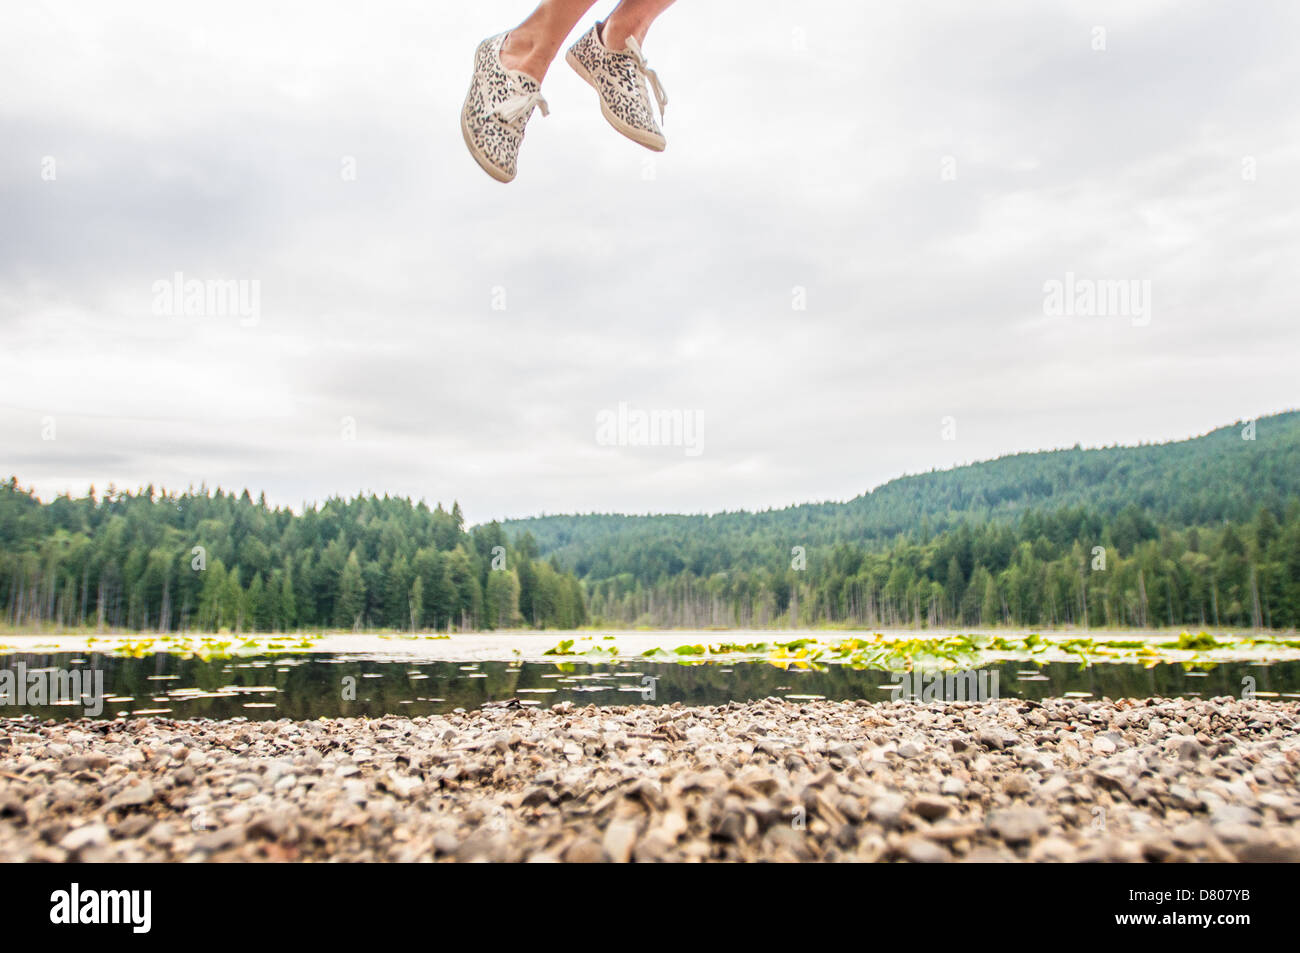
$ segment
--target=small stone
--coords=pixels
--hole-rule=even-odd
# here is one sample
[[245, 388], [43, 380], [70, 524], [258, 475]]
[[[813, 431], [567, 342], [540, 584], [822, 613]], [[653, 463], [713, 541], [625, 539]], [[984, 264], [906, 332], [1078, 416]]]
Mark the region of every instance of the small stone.
[[549, 802], [550, 798], [550, 793], [548, 789], [539, 785], [535, 785], [524, 792], [519, 801], [519, 804], [524, 807], [535, 807]]
[[564, 863], [599, 863], [604, 861], [605, 855], [602, 846], [590, 838], [580, 838], [568, 847], [563, 856]]
[[1039, 786], [1039, 796], [1045, 798], [1055, 798], [1070, 787], [1070, 783], [1068, 777], [1064, 774], [1056, 774], [1044, 782]]
[[107, 806], [107, 810], [119, 810], [123, 808], [141, 806], [151, 801], [154, 797], [154, 791], [151, 784], [146, 781], [140, 784], [130, 787], [120, 792], [111, 799]]
[[1215, 836], [1225, 844], [1238, 844], [1255, 840], [1257, 836], [1256, 832], [1251, 826], [1241, 823], [1216, 823], [1214, 829]]
[[713, 828], [713, 836], [721, 840], [734, 842], [739, 841], [744, 837], [745, 825], [745, 814], [737, 810], [728, 810], [718, 818]]
[[282, 839], [287, 839], [292, 826], [288, 815], [276, 813], [261, 815], [251, 821], [248, 825], [246, 831], [248, 837], [278, 841]]
[[774, 856], [782, 860], [800, 861], [809, 859], [811, 855], [808, 846], [808, 834], [802, 830], [796, 830], [788, 826], [780, 825], [770, 829], [764, 836], [764, 845]]
[[489, 827], [479, 827], [455, 849], [456, 860], [463, 863], [480, 861], [489, 862], [499, 862], [504, 860], [508, 842], [505, 834]]
[[905, 843], [904, 850], [904, 855], [912, 863], [945, 863], [951, 859], [951, 855], [947, 849], [931, 840], [920, 838], [912, 838]]
[[108, 843], [110, 836], [109, 828], [103, 823], [92, 823], [72, 830], [59, 841], [59, 846], [70, 853], [75, 853], [88, 847], [102, 845]]
[[1197, 760], [1203, 756], [1204, 750], [1201, 744], [1195, 738], [1183, 738], [1176, 742], [1174, 750], [1180, 760], [1189, 761]]
[[684, 816], [678, 811], [673, 810], [666, 813], [660, 818], [659, 829], [674, 842], [688, 830], [688, 824]]
[[1171, 839], [1160, 837], [1145, 840], [1141, 846], [1143, 857], [1148, 861], [1154, 863], [1162, 863], [1170, 860], [1176, 856], [1177, 850]]
[[930, 795], [920, 795], [913, 799], [911, 806], [911, 810], [922, 818], [931, 821], [937, 820], [947, 816], [951, 811], [952, 807], [951, 803], [943, 798]]
[[1284, 863], [1291, 864], [1300, 862], [1300, 845], [1287, 845], [1264, 841], [1253, 841], [1233, 849], [1237, 861], [1245, 863]]
[[906, 801], [900, 794], [884, 794], [871, 802], [868, 813], [869, 818], [886, 827], [898, 826], [906, 806]]
[[662, 809], [666, 804], [662, 786], [655, 780], [651, 778], [642, 778], [627, 790], [628, 796], [638, 798], [646, 804], [657, 810]]
[[1229, 804], [1216, 808], [1211, 815], [1211, 822], [1216, 828], [1225, 825], [1258, 825], [1261, 821], [1259, 813], [1253, 809], [1238, 805]]
[[847, 823], [833, 824], [834, 829], [833, 840], [836, 846], [846, 851], [855, 847], [858, 841], [858, 831], [854, 825]]
[[609, 860], [615, 863], [627, 863], [630, 859], [637, 840], [638, 827], [635, 823], [628, 821], [614, 821], [607, 827], [603, 841], [603, 849]]
[[137, 837], [153, 827], [155, 823], [153, 819], [144, 814], [133, 814], [126, 817], [114, 827], [113, 834], [120, 839], [129, 839]]
[[1134, 780], [1132, 776], [1109, 769], [1105, 772], [1099, 771], [1092, 772], [1092, 776], [1098, 786], [1106, 790], [1122, 794], [1131, 801], [1135, 793]]
[[384, 776], [382, 784], [384, 789], [402, 798], [411, 798], [424, 787], [423, 779], [406, 775], [402, 775], [391, 772]]
[[1076, 858], [1076, 849], [1071, 843], [1063, 838], [1048, 836], [1036, 842], [1030, 850], [1028, 858], [1031, 862], [1059, 863], [1068, 862]]
[[1141, 848], [1134, 842], [1114, 837], [1106, 837], [1087, 846], [1077, 859], [1082, 862], [1117, 863], [1133, 863], [1141, 860]]
[[157, 846], [167, 846], [174, 840], [176, 829], [172, 823], [165, 821], [159, 821], [152, 826], [147, 835], [147, 840], [151, 843]]
[[433, 841], [433, 847], [436, 852], [443, 855], [454, 855], [458, 850], [460, 845], [460, 841], [452, 830], [445, 829], [441, 829], [434, 834]]
[[245, 828], [241, 825], [232, 825], [203, 833], [196, 838], [195, 847], [199, 850], [210, 852], [217, 852], [243, 843], [245, 839]]
[[831, 754], [843, 761], [852, 763], [857, 760], [858, 756], [857, 750], [853, 745], [847, 744], [841, 744], [836, 746], [831, 750]]
[[634, 853], [634, 857], [638, 863], [646, 863], [661, 862], [667, 859], [676, 842], [676, 838], [670, 836], [662, 827], [649, 832], [637, 842]]
[[1172, 833], [1172, 840], [1175, 845], [1185, 848], [1196, 848], [1203, 847], [1210, 838], [1210, 831], [1207, 825], [1202, 822], [1188, 822], [1177, 827]]
[[1021, 843], [1030, 841], [1039, 833], [1047, 828], [1050, 822], [1046, 813], [1039, 809], [1023, 807], [1015, 807], [992, 812], [988, 817], [987, 826], [1000, 839], [1009, 843]]
[[1028, 779], [1022, 774], [1012, 774], [1003, 782], [1003, 792], [1010, 796], [1022, 796], [1028, 794], [1030, 790], [1030, 785]]

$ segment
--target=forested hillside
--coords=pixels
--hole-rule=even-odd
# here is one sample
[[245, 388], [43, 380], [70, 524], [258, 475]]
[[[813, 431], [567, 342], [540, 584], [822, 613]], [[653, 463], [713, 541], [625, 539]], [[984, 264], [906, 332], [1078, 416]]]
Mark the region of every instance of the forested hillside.
[[611, 625], [764, 627], [836, 624], [857, 627], [931, 626], [1191, 626], [1295, 628], [1300, 622], [1300, 503], [1292, 501], [1281, 518], [1264, 506], [1251, 521], [1182, 530], [1156, 524], [1133, 507], [1108, 520], [1081, 508], [1044, 514], [1033, 510], [1012, 521], [966, 524], [924, 540], [899, 539], [882, 550], [846, 543], [799, 552], [793, 546], [778, 554], [779, 568], [762, 565], [699, 576], [687, 569], [645, 583], [631, 574], [585, 579], [589, 611], [595, 621]]
[[1300, 622], [1300, 413], [1287, 413], [1170, 444], [1021, 454], [948, 471], [903, 477], [851, 501], [709, 516], [564, 516], [466, 528], [460, 512], [387, 497], [335, 498], [297, 514], [241, 493], [108, 492], [42, 502], [12, 479], [0, 488], [0, 617], [15, 626], [56, 625], [123, 628], [283, 631], [301, 628], [472, 629], [523, 625], [564, 628], [585, 624], [667, 626], [1029, 626], [1076, 625], [1294, 627]]
[[162, 495], [151, 487], [135, 494], [113, 490], [76, 499], [64, 496], [44, 504], [12, 480], [0, 486], [0, 617], [17, 626], [56, 625], [166, 630], [286, 631], [307, 628], [472, 629], [524, 625], [570, 628], [586, 621], [581, 587], [573, 576], [536, 557], [529, 545], [509, 546], [501, 528], [493, 524], [466, 532], [458, 504], [448, 511], [400, 499], [369, 497], [330, 500], [299, 515], [242, 493]]
[[[1166, 444], [1021, 454], [947, 471], [903, 477], [851, 501], [707, 516], [559, 516], [507, 522], [509, 534], [530, 538], [584, 578], [592, 618], [614, 624], [677, 625], [855, 624], [868, 626], [901, 625], [1201, 624], [1294, 626], [1300, 618], [1300, 526], [1294, 501], [1300, 498], [1300, 414], [1292, 412], [1226, 427], [1199, 438]], [[1093, 569], [1095, 547], [1104, 549], [1104, 568]]]
[[806, 504], [775, 510], [691, 516], [679, 515], [630, 516], [602, 514], [539, 517], [502, 523], [511, 537], [528, 532], [543, 554], [554, 553], [586, 579], [630, 573], [643, 583], [687, 570], [699, 576], [762, 565], [779, 566], [791, 546], [817, 547], [845, 542], [876, 548], [891, 544], [899, 534], [913, 541], [961, 524], [1011, 519], [1028, 510], [1048, 511], [1083, 506], [1106, 519], [1133, 505], [1154, 522], [1177, 527], [1250, 520], [1262, 504], [1279, 514], [1300, 491], [1300, 413], [1290, 412], [1257, 420], [1253, 440], [1242, 439], [1244, 423], [1234, 424], [1193, 439], [1156, 445], [1023, 453], [973, 465], [898, 478], [846, 503]]

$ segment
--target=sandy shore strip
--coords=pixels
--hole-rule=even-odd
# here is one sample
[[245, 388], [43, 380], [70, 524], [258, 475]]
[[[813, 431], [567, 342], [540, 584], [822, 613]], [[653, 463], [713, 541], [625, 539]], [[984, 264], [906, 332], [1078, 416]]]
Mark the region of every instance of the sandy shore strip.
[[30, 718], [0, 719], [0, 861], [272, 860], [277, 861], [1119, 861], [1300, 861], [1300, 706], [1291, 702], [1219, 698], [926, 704], [770, 700], [713, 707], [496, 707], [432, 717], [259, 722], [140, 720], [42, 723]]
[[[1300, 641], [1294, 632], [1243, 635], [1226, 632], [1207, 633], [1208, 640], [1185, 650], [1174, 647], [1186, 630], [1147, 631], [1117, 630], [1027, 630], [1003, 629], [980, 632], [953, 629], [887, 630], [584, 630], [508, 630], [451, 634], [349, 633], [306, 634], [116, 633], [96, 635], [59, 633], [0, 635], [0, 654], [98, 653], [139, 657], [162, 653], [218, 658], [277, 655], [342, 654], [385, 660], [418, 660], [460, 662], [509, 661], [548, 662], [573, 661], [634, 663], [652, 657], [672, 662], [684, 648], [699, 650], [682, 657], [695, 661], [731, 662], [770, 658], [780, 644], [806, 643], [808, 655], [819, 653], [821, 664], [854, 663], [853, 654], [838, 655], [834, 649], [856, 640], [897, 649], [912, 658], [929, 642], [973, 640], [1003, 645], [972, 652], [965, 662], [974, 665], [1013, 660], [1026, 663], [1081, 662], [1084, 651], [1091, 662], [1260, 663], [1300, 661]], [[1022, 643], [1026, 637], [1037, 641], [1032, 649]], [[1136, 646], [1148, 646], [1151, 654], [1143, 654]], [[781, 660], [794, 659], [794, 654], [781, 653]]]

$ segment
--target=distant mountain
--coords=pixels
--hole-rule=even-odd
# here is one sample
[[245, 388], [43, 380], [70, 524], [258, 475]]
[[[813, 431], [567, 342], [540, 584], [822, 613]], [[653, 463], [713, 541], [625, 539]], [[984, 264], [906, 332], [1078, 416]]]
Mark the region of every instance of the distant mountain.
[[1263, 506], [1280, 513], [1289, 501], [1300, 496], [1300, 412], [1293, 411], [1222, 427], [1200, 437], [1158, 444], [1022, 453], [957, 468], [901, 477], [847, 502], [797, 505], [778, 510], [700, 515], [633, 516], [610, 514], [551, 516], [507, 521], [502, 525], [512, 538], [531, 533], [541, 554], [553, 555], [583, 578], [608, 578], [626, 573], [647, 581], [688, 570], [700, 577], [766, 563], [795, 544], [819, 548], [847, 542], [870, 550], [887, 548], [898, 536], [917, 541], [961, 524], [1011, 520], [1026, 512], [1081, 508], [1106, 519], [1132, 507], [1158, 525], [1179, 528], [1248, 520]]

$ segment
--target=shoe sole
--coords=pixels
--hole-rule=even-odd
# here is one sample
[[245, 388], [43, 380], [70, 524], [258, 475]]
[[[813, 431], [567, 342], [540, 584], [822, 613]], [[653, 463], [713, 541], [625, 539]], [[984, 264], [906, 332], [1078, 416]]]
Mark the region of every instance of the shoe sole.
[[513, 181], [514, 177], [506, 174], [493, 165], [475, 146], [463, 112], [462, 111], [461, 122], [462, 134], [468, 150], [479, 166], [495, 180], [502, 183], [507, 184]]
[[613, 114], [608, 108], [598, 85], [584, 65], [574, 55], [570, 49], [566, 54], [566, 61], [577, 74], [596, 92], [603, 116], [616, 131], [640, 145], [654, 152], [664, 152], [666, 147], [666, 139], [632, 126]]
[[[501, 171], [486, 158], [475, 145], [466, 120], [466, 111], [474, 90], [474, 81], [472, 80], [470, 90], [466, 98], [466, 102], [462, 109], [460, 121], [464, 141], [471, 155], [480, 167], [495, 180], [502, 183], [510, 183], [515, 178]], [[475, 65], [477, 71], [477, 54], [476, 52]]]

